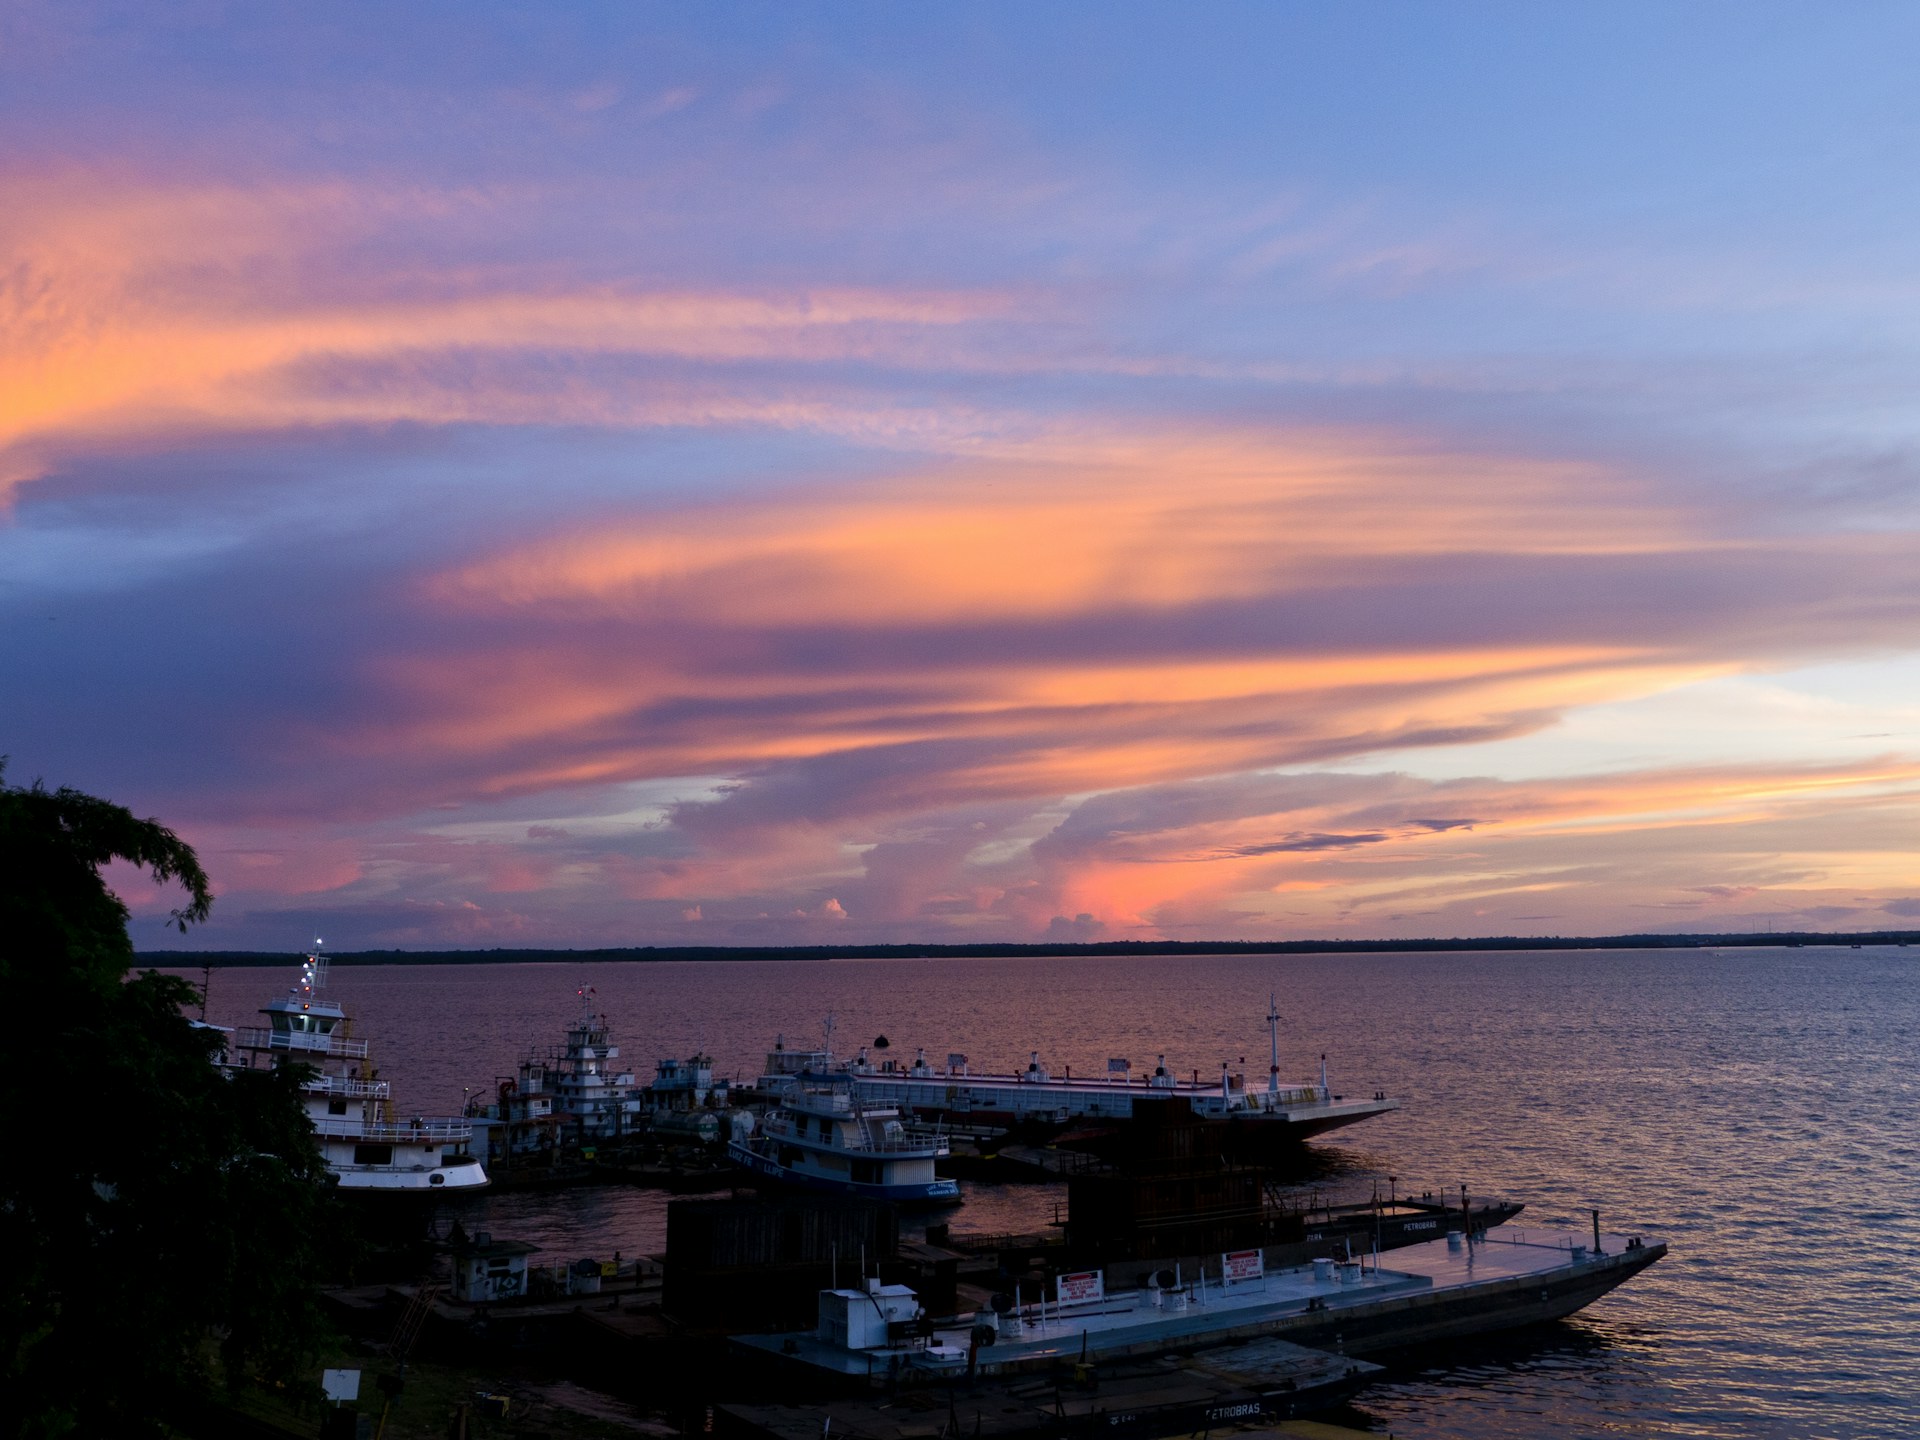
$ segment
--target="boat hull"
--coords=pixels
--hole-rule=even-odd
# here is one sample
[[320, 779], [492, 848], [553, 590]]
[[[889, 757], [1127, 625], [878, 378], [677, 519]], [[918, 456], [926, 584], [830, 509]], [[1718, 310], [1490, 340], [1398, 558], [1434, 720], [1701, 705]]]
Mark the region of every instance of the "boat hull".
[[1139, 1120], [1171, 1101], [1182, 1101], [1199, 1120], [1241, 1133], [1249, 1144], [1296, 1142], [1399, 1109], [1402, 1101], [1379, 1092], [1365, 1099], [1314, 1093], [1300, 1086], [1274, 1097], [1260, 1091], [1223, 1093], [1217, 1088], [1179, 1086], [1166, 1088], [1103, 1084], [1096, 1081], [1056, 1079], [1030, 1083], [1011, 1076], [925, 1077], [897, 1072], [854, 1072], [853, 1083], [864, 1102], [894, 1105], [914, 1112], [924, 1120], [1014, 1129]]
[[961, 1199], [957, 1181], [937, 1177], [934, 1181], [902, 1184], [863, 1183], [809, 1174], [792, 1169], [742, 1143], [734, 1142], [728, 1148], [729, 1160], [760, 1178], [775, 1183], [816, 1192], [883, 1200], [902, 1206], [931, 1208], [959, 1204]]
[[[1213, 1345], [1269, 1336], [1354, 1357], [1367, 1357], [1555, 1321], [1576, 1313], [1652, 1265], [1666, 1253], [1665, 1243], [1654, 1243], [1558, 1266], [1553, 1269], [1484, 1282], [1462, 1289], [1421, 1289], [1248, 1320], [1240, 1324], [1211, 1325], [1198, 1319], [1183, 1336], [1177, 1326], [1135, 1343], [1095, 1343], [1094, 1350], [1109, 1356], [1149, 1354], [1176, 1348], [1178, 1340]], [[1404, 1250], [1386, 1263], [1390, 1269], [1406, 1265]], [[1005, 1370], [1036, 1368], [1030, 1363], [1016, 1363]]]
[[490, 1181], [484, 1167], [474, 1160], [427, 1170], [402, 1170], [380, 1167], [333, 1167], [339, 1193], [347, 1194], [412, 1195], [442, 1197], [475, 1193], [489, 1187]]
[[1518, 1276], [1459, 1293], [1415, 1292], [1288, 1318], [1225, 1337], [1236, 1340], [1253, 1335], [1277, 1335], [1291, 1342], [1357, 1357], [1376, 1356], [1560, 1320], [1583, 1309], [1656, 1262], [1666, 1253], [1666, 1245], [1656, 1243], [1533, 1276]]

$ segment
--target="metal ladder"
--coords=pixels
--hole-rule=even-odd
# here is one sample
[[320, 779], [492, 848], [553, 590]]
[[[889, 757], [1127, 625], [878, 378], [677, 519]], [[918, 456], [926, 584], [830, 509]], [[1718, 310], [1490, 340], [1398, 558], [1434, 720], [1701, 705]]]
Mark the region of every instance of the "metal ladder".
[[404, 1361], [413, 1347], [434, 1304], [442, 1294], [443, 1287], [436, 1282], [425, 1282], [418, 1287], [396, 1323], [394, 1331], [387, 1344], [388, 1354], [394, 1359]]

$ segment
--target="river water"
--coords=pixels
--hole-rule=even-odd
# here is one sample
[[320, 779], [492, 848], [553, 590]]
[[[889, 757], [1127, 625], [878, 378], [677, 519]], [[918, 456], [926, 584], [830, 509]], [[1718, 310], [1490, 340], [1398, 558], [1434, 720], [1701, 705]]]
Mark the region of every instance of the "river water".
[[[1509, 1196], [1528, 1202], [1519, 1226], [1582, 1225], [1596, 1206], [1607, 1229], [1669, 1240], [1672, 1253], [1649, 1272], [1572, 1319], [1511, 1341], [1446, 1354], [1367, 1390], [1357, 1418], [1397, 1437], [1911, 1437], [1920, 1424], [1920, 951], [1869, 947], [1742, 950], [465, 966], [338, 967], [329, 986], [369, 1038], [403, 1112], [456, 1114], [467, 1088], [491, 1088], [527, 1048], [557, 1045], [587, 986], [636, 1073], [649, 1079], [655, 1058], [707, 1051], [720, 1073], [752, 1076], [776, 1032], [810, 1045], [831, 1011], [840, 1053], [886, 1034], [894, 1056], [967, 1052], [975, 1070], [1021, 1068], [1036, 1047], [1051, 1067], [1102, 1073], [1109, 1056], [1215, 1076], [1223, 1059], [1257, 1083], [1267, 1067], [1267, 994], [1279, 996], [1282, 1079], [1313, 1077], [1325, 1052], [1336, 1092], [1404, 1096], [1405, 1109], [1316, 1141], [1320, 1193], [1363, 1200], [1375, 1186]], [[534, 1240], [557, 1258], [661, 1249], [667, 1196], [612, 1187], [475, 1200], [466, 1224]], [[956, 1229], [1039, 1228], [1061, 1193], [1056, 1187], [971, 1186]], [[215, 971], [208, 1018], [240, 1024], [293, 973]]]

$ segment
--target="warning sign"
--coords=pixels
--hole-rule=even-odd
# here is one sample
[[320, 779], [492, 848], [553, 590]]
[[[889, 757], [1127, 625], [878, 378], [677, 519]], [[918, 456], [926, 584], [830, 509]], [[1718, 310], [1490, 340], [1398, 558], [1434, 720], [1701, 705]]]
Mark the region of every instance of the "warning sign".
[[1227, 1285], [1260, 1280], [1263, 1276], [1263, 1252], [1257, 1248], [1243, 1251], [1225, 1253], [1222, 1257], [1223, 1264], [1222, 1269], [1223, 1277]]
[[1057, 1296], [1060, 1304], [1070, 1304], [1100, 1301], [1103, 1297], [1103, 1276], [1100, 1270], [1059, 1275], [1057, 1282]]

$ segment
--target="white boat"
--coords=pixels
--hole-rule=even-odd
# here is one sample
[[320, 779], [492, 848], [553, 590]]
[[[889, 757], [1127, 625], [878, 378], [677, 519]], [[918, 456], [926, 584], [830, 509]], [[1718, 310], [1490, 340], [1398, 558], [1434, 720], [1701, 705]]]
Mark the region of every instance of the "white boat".
[[307, 1113], [328, 1166], [345, 1192], [426, 1194], [472, 1191], [489, 1183], [484, 1167], [468, 1152], [474, 1128], [468, 1119], [395, 1115], [389, 1083], [380, 1078], [370, 1059], [368, 1042], [352, 1036], [350, 1020], [338, 1003], [321, 998], [327, 966], [317, 950], [304, 959], [299, 980], [286, 995], [272, 1000], [261, 1010], [269, 1023], [264, 1027], [241, 1027], [233, 1033], [233, 1048], [242, 1069], [297, 1063], [310, 1071], [301, 1087]]
[[734, 1163], [768, 1179], [805, 1188], [921, 1206], [955, 1204], [961, 1199], [957, 1181], [936, 1175], [935, 1162], [949, 1154], [945, 1137], [910, 1134], [895, 1107], [864, 1102], [846, 1075], [798, 1078], [786, 1091], [780, 1105], [763, 1119], [757, 1133], [730, 1141], [727, 1154]]

